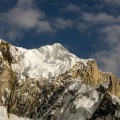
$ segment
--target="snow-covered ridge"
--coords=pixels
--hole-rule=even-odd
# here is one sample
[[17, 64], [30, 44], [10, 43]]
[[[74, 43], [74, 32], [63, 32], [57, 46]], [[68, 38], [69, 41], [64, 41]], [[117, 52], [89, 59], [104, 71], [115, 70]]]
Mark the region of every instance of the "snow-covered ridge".
[[120, 87], [119, 83], [117, 79], [113, 74], [109, 73], [105, 73], [100, 71], [95, 60], [89, 59], [81, 59], [71, 53], [61, 45], [58, 43], [51, 45], [44, 46], [37, 49], [32, 49], [28, 50], [20, 47], [16, 47], [9, 44], [2, 40], [0, 40], [0, 120], [61, 120], [102, 120], [106, 119], [107, 120], [120, 119]]
[[[14, 60], [15, 58], [17, 62], [18, 61], [17, 64], [13, 63], [12, 66], [13, 70], [15, 71], [19, 71], [21, 79], [23, 79], [24, 76], [29, 76], [30, 78], [34, 78], [38, 79], [42, 77], [42, 78], [55, 77], [60, 75], [61, 74], [66, 72], [67, 71], [74, 66], [76, 62], [81, 61], [86, 65], [88, 60], [81, 59], [76, 56], [75, 55], [71, 53], [60, 44], [58, 43], [56, 43], [52, 45], [48, 45], [38, 48], [40, 49], [34, 49], [28, 50], [23, 48], [17, 47], [17, 52], [14, 46], [11, 46], [11, 53], [13, 54]], [[19, 61], [17, 60], [19, 59]]]

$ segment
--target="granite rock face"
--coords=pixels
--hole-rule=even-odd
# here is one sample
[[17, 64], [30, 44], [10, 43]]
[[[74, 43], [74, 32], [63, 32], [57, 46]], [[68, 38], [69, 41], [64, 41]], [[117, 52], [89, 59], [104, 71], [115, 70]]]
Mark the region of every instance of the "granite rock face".
[[[49, 45], [36, 49], [29, 50], [18, 47], [13, 46], [6, 42], [0, 39], [0, 119], [5, 120], [66, 120], [120, 120], [120, 87], [119, 82], [115, 75], [111, 73], [107, 73], [100, 71], [95, 60], [91, 59], [81, 59], [72, 54], [66, 49], [61, 45], [57, 43], [53, 45], [49, 46]], [[3, 113], [1, 112], [6, 111]]]

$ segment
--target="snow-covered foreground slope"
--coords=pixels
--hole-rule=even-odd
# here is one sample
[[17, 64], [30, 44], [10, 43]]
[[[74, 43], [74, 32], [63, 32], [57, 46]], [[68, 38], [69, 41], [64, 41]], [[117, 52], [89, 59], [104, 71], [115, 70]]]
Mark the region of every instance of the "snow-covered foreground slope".
[[[34, 118], [34, 119], [27, 118], [23, 117], [19, 117], [14, 114], [9, 114], [8, 116], [7, 110], [8, 109], [0, 105], [0, 120], [114, 120], [119, 120], [120, 114], [120, 113], [117, 107], [119, 107], [118, 104], [120, 104], [120, 99], [112, 95], [110, 101], [109, 98], [105, 99], [105, 97], [111, 95], [110, 93], [103, 93], [103, 91], [101, 90], [96, 90], [92, 87], [88, 85], [86, 85], [78, 81], [75, 82], [73, 82], [67, 86], [65, 90], [61, 96], [59, 96], [58, 100], [48, 109], [47, 110], [44, 115], [40, 118], [37, 116], [41, 113], [38, 112]], [[101, 110], [101, 111], [96, 114], [96, 111], [99, 110], [100, 108]], [[113, 119], [112, 112], [116, 113], [115, 114]], [[107, 114], [105, 116], [101, 113], [103, 112]], [[101, 103], [103, 105], [102, 107], [105, 107], [102, 109], [101, 107]], [[109, 109], [110, 106], [112, 111], [109, 110]], [[115, 106], [116, 108], [112, 107]], [[104, 98], [105, 100], [105, 101], [103, 100]], [[106, 105], [108, 104], [109, 106]], [[108, 108], [106, 108], [107, 106]], [[108, 114], [107, 112], [108, 110]], [[107, 103], [108, 102], [110, 103]], [[37, 113], [37, 110], [36, 111]]]
[[7, 110], [8, 109], [3, 106], [0, 106], [0, 120], [30, 120], [30, 119], [19, 117], [13, 114], [9, 114], [8, 116]]
[[106, 73], [102, 72], [98, 69], [96, 61], [92, 59], [81, 59], [77, 57], [71, 53], [61, 45], [58, 43], [51, 45], [44, 46], [38, 49], [33, 49], [29, 50], [22, 48], [13, 46], [6, 42], [2, 40], [0, 42], [0, 120], [115, 120], [120, 120], [120, 87], [119, 82], [115, 76], [111, 73]]

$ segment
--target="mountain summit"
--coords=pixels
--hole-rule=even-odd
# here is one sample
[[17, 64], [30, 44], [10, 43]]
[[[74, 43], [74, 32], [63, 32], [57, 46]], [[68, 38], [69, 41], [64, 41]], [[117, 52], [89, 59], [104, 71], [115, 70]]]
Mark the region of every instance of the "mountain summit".
[[37, 49], [32, 49], [28, 50], [20, 47], [15, 47], [8, 43], [3, 40], [0, 40], [0, 120], [120, 120], [120, 87], [119, 82], [114, 74], [100, 71], [95, 60], [91, 59], [83, 59], [79, 58], [70, 52], [60, 44], [56, 43], [52, 45], [48, 45], [41, 47]]

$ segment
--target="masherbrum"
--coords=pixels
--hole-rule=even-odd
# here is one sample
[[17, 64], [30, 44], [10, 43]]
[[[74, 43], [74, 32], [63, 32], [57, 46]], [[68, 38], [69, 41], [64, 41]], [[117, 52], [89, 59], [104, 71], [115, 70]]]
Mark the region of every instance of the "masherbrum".
[[22, 48], [13, 46], [3, 40], [0, 40], [0, 120], [120, 120], [120, 87], [119, 82], [115, 76], [111, 73], [106, 73], [99, 70], [96, 61], [92, 59], [81, 59], [71, 53], [61, 45], [58, 43], [41, 47], [38, 49], [33, 49], [29, 50]]

